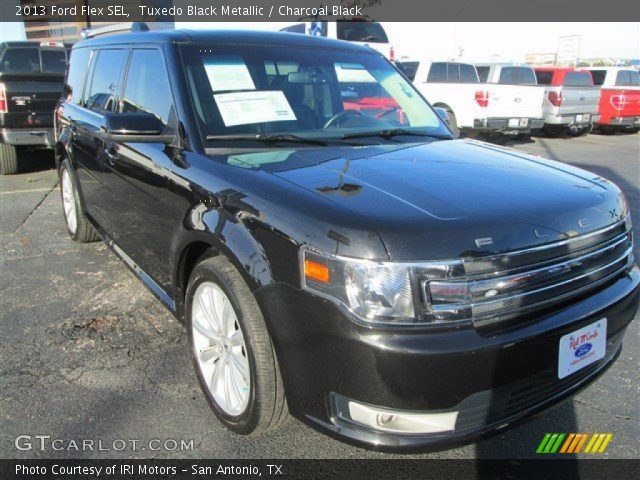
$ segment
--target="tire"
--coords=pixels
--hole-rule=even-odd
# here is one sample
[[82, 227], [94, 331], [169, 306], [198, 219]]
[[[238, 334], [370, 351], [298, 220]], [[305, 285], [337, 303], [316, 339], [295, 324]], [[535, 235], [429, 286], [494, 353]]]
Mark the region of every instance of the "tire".
[[593, 124], [591, 124], [587, 126], [579, 129], [574, 130], [570, 129], [568, 134], [572, 137], [578, 137], [585, 136], [590, 133], [593, 129]]
[[457, 138], [459, 138], [461, 133], [460, 129], [457, 123], [457, 119], [454, 112], [450, 110], [447, 110], [450, 120], [450, 122], [449, 126], [452, 131], [456, 137]]
[[548, 137], [553, 138], [558, 138], [566, 136], [569, 132], [569, 128], [564, 125], [545, 124], [542, 129], [543, 133]]
[[[202, 260], [193, 270], [186, 290], [185, 321], [188, 331], [191, 355], [201, 388], [213, 411], [222, 424], [230, 430], [243, 435], [258, 434], [281, 427], [289, 417], [283, 385], [274, 349], [262, 314], [252, 292], [236, 268], [223, 255]], [[209, 308], [223, 297], [227, 299], [217, 305], [226, 305], [217, 309]], [[231, 321], [217, 322], [217, 318], [227, 318]], [[238, 347], [242, 336], [242, 348]], [[227, 313], [218, 315], [215, 311]]]
[[11, 175], [17, 173], [18, 169], [17, 150], [15, 146], [7, 144], [0, 144], [0, 175]]
[[619, 132], [620, 131], [620, 127], [619, 126], [611, 125], [599, 125], [598, 129], [602, 134], [609, 135], [613, 135]]
[[82, 208], [78, 193], [77, 180], [75, 172], [66, 158], [61, 164], [59, 172], [61, 198], [66, 227], [71, 239], [79, 243], [86, 243], [93, 242], [99, 239], [98, 234], [88, 220]]

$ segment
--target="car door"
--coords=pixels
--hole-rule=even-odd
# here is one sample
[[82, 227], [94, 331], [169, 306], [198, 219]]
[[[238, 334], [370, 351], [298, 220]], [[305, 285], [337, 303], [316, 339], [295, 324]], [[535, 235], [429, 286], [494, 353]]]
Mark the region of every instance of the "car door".
[[111, 223], [112, 213], [110, 209], [109, 199], [111, 195], [109, 184], [110, 170], [105, 166], [104, 149], [104, 142], [98, 135], [105, 114], [116, 110], [118, 94], [129, 52], [127, 49], [102, 49], [91, 52], [91, 66], [83, 98], [78, 108], [74, 110], [72, 123], [70, 127], [74, 152], [74, 158], [77, 163], [82, 195], [87, 213], [101, 228], [106, 234], [111, 235]]
[[[110, 172], [109, 185], [111, 192], [110, 207], [114, 212], [112, 219], [112, 230], [116, 245], [165, 291], [170, 290], [171, 278], [168, 259], [171, 244], [174, 219], [169, 213], [171, 209], [170, 193], [167, 188], [172, 160], [172, 147], [161, 143], [108, 143], [104, 146]], [[119, 109], [122, 115], [130, 113], [151, 113], [161, 120], [167, 129], [177, 131], [174, 103], [164, 58], [161, 49], [151, 48], [132, 49]]]

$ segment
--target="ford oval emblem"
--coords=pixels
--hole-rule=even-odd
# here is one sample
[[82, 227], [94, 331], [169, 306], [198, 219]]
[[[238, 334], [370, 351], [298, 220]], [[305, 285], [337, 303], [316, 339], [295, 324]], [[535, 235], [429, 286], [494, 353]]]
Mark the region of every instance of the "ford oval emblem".
[[585, 343], [576, 349], [574, 353], [575, 357], [579, 357], [578, 358], [582, 357], [588, 353], [591, 349], [593, 344], [589, 343]]

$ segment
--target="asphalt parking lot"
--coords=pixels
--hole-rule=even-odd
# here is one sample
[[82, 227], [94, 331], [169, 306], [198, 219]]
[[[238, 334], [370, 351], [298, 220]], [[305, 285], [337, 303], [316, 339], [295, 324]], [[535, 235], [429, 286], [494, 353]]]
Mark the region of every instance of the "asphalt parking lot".
[[[68, 239], [63, 220], [56, 174], [48, 155], [34, 155], [34, 163], [25, 174], [0, 178], [0, 410], [0, 458], [66, 457], [79, 458], [105, 457], [268, 458], [390, 458], [399, 457], [345, 445], [294, 421], [273, 435], [247, 438], [232, 434], [218, 424], [199, 389], [187, 350], [187, 337], [182, 327], [102, 243], [80, 245]], [[627, 332], [623, 352], [616, 364], [602, 377], [571, 400], [518, 427], [493, 436], [481, 442], [434, 453], [413, 456], [424, 458], [535, 458], [535, 450], [546, 432], [611, 432], [614, 436], [605, 454], [611, 458], [638, 458], [640, 426], [639, 378], [640, 352], [640, 319], [636, 319]], [[510, 144], [513, 148], [585, 168], [616, 182], [624, 190], [632, 210], [636, 238], [640, 238], [640, 134], [556, 139], [539, 138]], [[112, 450], [78, 452], [63, 442], [63, 450], [39, 449], [39, 443], [29, 450], [17, 450], [13, 444], [18, 435], [44, 435], [65, 440], [101, 439], [110, 448], [115, 439], [139, 439], [140, 450]], [[192, 450], [150, 450], [145, 447], [151, 439], [194, 441]], [[636, 241], [636, 257], [640, 256]]]

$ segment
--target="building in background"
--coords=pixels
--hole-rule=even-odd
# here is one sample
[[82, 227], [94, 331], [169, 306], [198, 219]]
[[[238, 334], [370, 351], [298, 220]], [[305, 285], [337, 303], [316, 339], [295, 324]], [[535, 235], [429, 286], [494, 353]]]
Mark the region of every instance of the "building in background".
[[[66, 42], [72, 43], [79, 40], [84, 29], [112, 24], [116, 22], [100, 22], [87, 15], [72, 21], [65, 21], [59, 17], [40, 17], [23, 21], [26, 39], [35, 41]], [[104, 6], [112, 3], [104, 0], [16, 0], [18, 4], [25, 6], [51, 4], [61, 7], [76, 7], [80, 12], [82, 6]], [[173, 0], [147, 0], [144, 5], [162, 7], [169, 7], [173, 4]], [[173, 22], [167, 22], [163, 17], [162, 28], [173, 28]], [[143, 20], [152, 21], [156, 20], [153, 16]]]

